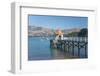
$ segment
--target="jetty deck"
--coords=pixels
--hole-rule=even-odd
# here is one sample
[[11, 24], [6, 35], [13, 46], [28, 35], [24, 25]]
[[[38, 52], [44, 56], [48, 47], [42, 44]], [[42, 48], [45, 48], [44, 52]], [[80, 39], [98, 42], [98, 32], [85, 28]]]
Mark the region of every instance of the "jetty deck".
[[[60, 49], [66, 52], [68, 55], [68, 57], [73, 58], [79, 58], [80, 56], [80, 50], [83, 49], [84, 49], [85, 54], [85, 58], [87, 58], [88, 54], [87, 56], [87, 49], [88, 45], [87, 47], [88, 43], [88, 38], [86, 37], [65, 37], [67, 38], [63, 38], [63, 40], [50, 40], [50, 48], [53, 48]], [[78, 54], [76, 57], [75, 52], [76, 49], [75, 48], [79, 49], [78, 50]], [[72, 54], [68, 54], [71, 52], [69, 51], [72, 51]]]

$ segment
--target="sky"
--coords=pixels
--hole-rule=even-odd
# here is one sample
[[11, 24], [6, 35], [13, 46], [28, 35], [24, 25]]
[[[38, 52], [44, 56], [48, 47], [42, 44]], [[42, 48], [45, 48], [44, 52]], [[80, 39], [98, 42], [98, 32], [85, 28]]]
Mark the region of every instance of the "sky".
[[84, 17], [74, 16], [50, 16], [36, 15], [29, 15], [28, 18], [28, 22], [29, 24], [27, 25], [31, 26], [44, 27], [54, 29], [60, 28], [61, 29], [65, 29], [78, 28], [87, 28], [88, 24], [88, 17]]

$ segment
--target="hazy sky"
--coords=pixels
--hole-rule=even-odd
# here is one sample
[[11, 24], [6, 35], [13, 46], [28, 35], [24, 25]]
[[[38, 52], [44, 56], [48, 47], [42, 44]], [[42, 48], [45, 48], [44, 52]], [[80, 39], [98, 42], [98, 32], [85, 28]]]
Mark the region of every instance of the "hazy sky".
[[29, 20], [28, 18], [29, 22], [29, 26], [36, 26], [49, 28], [56, 29], [58, 28], [63, 29], [77, 28], [87, 28], [88, 24], [88, 17], [80, 17], [76, 16], [78, 17], [74, 16], [50, 16], [36, 15], [30, 15], [28, 16]]

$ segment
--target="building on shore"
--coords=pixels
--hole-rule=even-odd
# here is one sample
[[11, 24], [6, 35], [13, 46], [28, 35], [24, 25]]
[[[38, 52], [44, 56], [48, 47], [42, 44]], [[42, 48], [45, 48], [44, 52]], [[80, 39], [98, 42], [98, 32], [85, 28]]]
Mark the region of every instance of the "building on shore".
[[63, 40], [63, 33], [61, 29], [57, 29], [55, 33], [55, 40]]

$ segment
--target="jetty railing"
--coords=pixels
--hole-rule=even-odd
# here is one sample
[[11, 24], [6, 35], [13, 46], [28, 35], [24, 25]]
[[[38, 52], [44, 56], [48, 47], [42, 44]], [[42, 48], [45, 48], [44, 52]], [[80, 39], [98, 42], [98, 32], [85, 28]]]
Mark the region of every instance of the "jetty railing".
[[88, 38], [86, 37], [65, 37], [61, 40], [65, 40], [74, 41], [82, 41], [87, 42], [88, 40]]
[[72, 54], [74, 57], [75, 53], [74, 55], [75, 49], [76, 47], [78, 50], [78, 55], [80, 58], [80, 50], [83, 48], [85, 52], [85, 57], [87, 57], [87, 52], [88, 38], [86, 37], [65, 37], [61, 40], [50, 40], [50, 47], [53, 48], [61, 49], [68, 52], [69, 54], [70, 50], [71, 47], [72, 51]]

